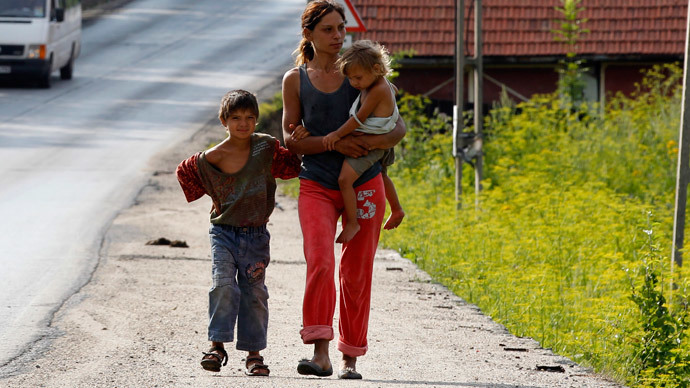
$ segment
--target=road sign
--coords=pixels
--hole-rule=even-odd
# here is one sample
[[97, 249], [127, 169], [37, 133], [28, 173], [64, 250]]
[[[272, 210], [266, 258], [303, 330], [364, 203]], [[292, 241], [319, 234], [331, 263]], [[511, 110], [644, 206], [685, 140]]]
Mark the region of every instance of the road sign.
[[366, 29], [355, 7], [352, 5], [351, 0], [337, 0], [337, 2], [344, 6], [346, 21], [346, 32], [365, 32]]

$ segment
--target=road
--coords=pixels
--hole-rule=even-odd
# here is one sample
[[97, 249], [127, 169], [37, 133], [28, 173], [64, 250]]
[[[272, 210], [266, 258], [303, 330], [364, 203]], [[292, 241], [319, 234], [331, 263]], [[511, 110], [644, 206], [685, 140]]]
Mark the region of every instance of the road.
[[82, 56], [76, 61], [74, 80], [63, 81], [54, 73], [53, 88], [46, 90], [0, 84], [0, 319], [0, 367], [28, 349], [40, 337], [49, 334], [48, 328], [52, 315], [66, 299], [86, 283], [98, 263], [98, 253], [104, 231], [119, 211], [129, 205], [145, 182], [147, 167], [153, 155], [187, 138], [216, 115], [220, 97], [229, 89], [240, 88], [257, 91], [275, 82], [291, 63], [291, 53], [299, 39], [299, 16], [304, 7], [304, 0], [275, 0], [231, 1], [142, 0], [132, 2], [117, 12], [104, 16], [84, 28]]

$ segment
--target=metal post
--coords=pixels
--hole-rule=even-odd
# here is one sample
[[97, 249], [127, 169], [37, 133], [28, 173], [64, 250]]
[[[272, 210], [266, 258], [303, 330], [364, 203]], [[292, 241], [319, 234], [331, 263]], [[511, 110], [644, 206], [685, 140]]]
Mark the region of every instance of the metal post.
[[481, 181], [483, 177], [483, 159], [482, 152], [483, 130], [483, 71], [482, 48], [483, 43], [482, 34], [482, 7], [481, 0], [474, 0], [474, 48], [475, 52], [474, 65], [474, 118], [475, 142], [479, 143], [474, 145], [478, 151], [475, 163], [475, 202], [478, 203], [479, 192], [482, 190]]
[[455, 197], [457, 209], [462, 206], [462, 173], [463, 161], [461, 148], [462, 144], [461, 136], [464, 125], [463, 115], [464, 99], [464, 69], [465, 65], [464, 44], [464, 15], [465, 11], [464, 6], [464, 0], [456, 0], [456, 64], [455, 73], [456, 116], [457, 120], [455, 126], [453, 155], [455, 156]]
[[[690, 167], [689, 163], [690, 141], [690, 132], [687, 131], [690, 126], [690, 92], [688, 76], [688, 67], [690, 63], [689, 55], [690, 35], [690, 12], [689, 12], [686, 23], [686, 40], [684, 64], [683, 89], [679, 145], [675, 207], [673, 234], [674, 246], [672, 252], [672, 257], [671, 268], [673, 268], [673, 264], [682, 265], [682, 250], [684, 242], [685, 213], [686, 209], [688, 184], [690, 181]], [[688, 9], [690, 11], [690, 5]]]

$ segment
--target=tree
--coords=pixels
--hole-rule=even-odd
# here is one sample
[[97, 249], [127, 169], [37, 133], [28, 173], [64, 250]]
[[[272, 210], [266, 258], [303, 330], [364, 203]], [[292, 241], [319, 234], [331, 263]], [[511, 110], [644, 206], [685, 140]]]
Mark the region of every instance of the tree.
[[584, 91], [585, 83], [582, 76], [587, 70], [583, 65], [583, 60], [576, 58], [579, 41], [582, 35], [590, 31], [581, 27], [588, 19], [581, 19], [578, 14], [585, 9], [580, 6], [581, 0], [560, 0], [563, 6], [554, 8], [562, 15], [562, 19], [555, 21], [559, 24], [560, 28], [551, 32], [555, 35], [555, 40], [566, 44], [568, 48], [565, 59], [559, 61], [558, 71], [560, 75], [558, 83], [558, 90], [559, 94], [566, 104], [571, 103], [577, 104], [584, 99]]

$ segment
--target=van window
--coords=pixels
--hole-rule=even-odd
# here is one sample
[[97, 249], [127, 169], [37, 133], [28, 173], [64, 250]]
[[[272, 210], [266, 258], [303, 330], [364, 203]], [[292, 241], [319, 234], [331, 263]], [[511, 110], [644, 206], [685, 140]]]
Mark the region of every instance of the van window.
[[16, 17], [41, 18], [45, 17], [46, 13], [45, 7], [46, 3], [44, 0], [0, 0], [0, 17]]

